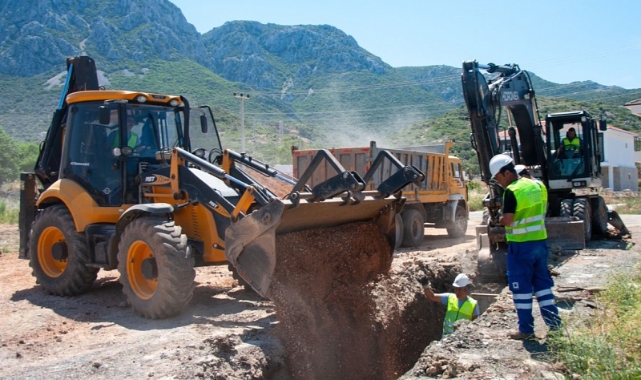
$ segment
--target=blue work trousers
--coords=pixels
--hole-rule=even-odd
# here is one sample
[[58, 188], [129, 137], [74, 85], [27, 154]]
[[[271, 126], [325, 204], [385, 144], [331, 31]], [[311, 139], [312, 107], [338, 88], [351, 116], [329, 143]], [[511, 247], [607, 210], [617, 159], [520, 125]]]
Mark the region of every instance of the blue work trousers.
[[544, 322], [553, 329], [559, 327], [560, 321], [554, 295], [551, 290], [554, 284], [548, 269], [547, 264], [549, 253], [547, 240], [528, 242], [510, 242], [508, 246], [507, 263], [509, 288], [513, 294], [513, 299], [517, 313], [519, 330], [524, 333], [529, 334], [534, 333], [534, 320], [532, 314], [533, 294], [537, 299]]

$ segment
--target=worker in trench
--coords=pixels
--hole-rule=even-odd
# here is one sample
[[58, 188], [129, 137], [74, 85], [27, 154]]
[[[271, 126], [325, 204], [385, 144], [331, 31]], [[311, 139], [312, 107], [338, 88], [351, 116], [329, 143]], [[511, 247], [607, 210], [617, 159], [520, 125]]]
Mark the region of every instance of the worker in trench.
[[512, 158], [507, 155], [499, 154], [490, 159], [490, 170], [492, 177], [504, 188], [502, 217], [498, 220], [506, 228], [506, 239], [508, 243], [507, 266], [508, 285], [513, 295], [513, 301], [518, 315], [518, 330], [509, 334], [511, 339], [528, 340], [534, 339], [534, 320], [532, 315], [533, 295], [537, 298], [543, 320], [553, 330], [558, 329], [561, 324], [552, 288], [554, 284], [547, 266], [549, 254], [545, 224], [545, 215], [547, 204], [544, 199], [543, 190], [534, 180], [518, 177]]
[[423, 276], [418, 279], [423, 288], [425, 294], [428, 299], [433, 302], [440, 303], [447, 306], [443, 329], [443, 336], [453, 333], [455, 329], [454, 325], [456, 321], [461, 320], [473, 321], [480, 315], [478, 302], [468, 295], [470, 283], [469, 277], [465, 274], [461, 273], [455, 279], [452, 285], [454, 289], [454, 293], [444, 293], [436, 294], [430, 287], [428, 278]]

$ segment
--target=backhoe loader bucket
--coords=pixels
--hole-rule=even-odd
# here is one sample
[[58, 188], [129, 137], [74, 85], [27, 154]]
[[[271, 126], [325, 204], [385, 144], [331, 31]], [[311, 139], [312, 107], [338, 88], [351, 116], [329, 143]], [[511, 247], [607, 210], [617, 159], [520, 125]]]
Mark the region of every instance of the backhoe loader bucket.
[[247, 216], [227, 229], [225, 237], [226, 245], [226, 256], [241, 277], [259, 294], [264, 297], [269, 297], [269, 288], [277, 260], [276, 236], [301, 231], [316, 230], [321, 232], [314, 235], [321, 239], [332, 240], [331, 234], [324, 235], [323, 230], [330, 227], [343, 226], [348, 229], [352, 223], [371, 221], [375, 222], [381, 234], [385, 236], [389, 244], [389, 256], [393, 253], [395, 242], [395, 216], [403, 202], [397, 198], [376, 199], [370, 198], [355, 204], [346, 204], [340, 199], [314, 203], [302, 203], [297, 206], [288, 201], [276, 200]]
[[[382, 183], [376, 191], [364, 191], [366, 184], [357, 173], [346, 171], [333, 157], [329, 151], [320, 151], [294, 187], [287, 200], [271, 199], [269, 203], [240, 219], [227, 228], [225, 235], [225, 255], [241, 277], [261, 296], [268, 297], [273, 274], [278, 260], [277, 243], [277, 236], [295, 232], [315, 230], [314, 238], [323, 241], [332, 239], [332, 233], [328, 228], [342, 226], [348, 228], [355, 223], [364, 222], [375, 223], [377, 231], [385, 238], [389, 246], [387, 254], [392, 255], [395, 245], [395, 215], [400, 212], [405, 200], [400, 197], [400, 190], [410, 183], [425, 180], [421, 171], [411, 166], [403, 166], [395, 157], [388, 154], [384, 159], [388, 159], [399, 169]], [[321, 159], [329, 162], [339, 174], [316, 186], [312, 189], [308, 189], [305, 184]], [[375, 165], [366, 173], [365, 178], [371, 178], [371, 171], [376, 169]]]

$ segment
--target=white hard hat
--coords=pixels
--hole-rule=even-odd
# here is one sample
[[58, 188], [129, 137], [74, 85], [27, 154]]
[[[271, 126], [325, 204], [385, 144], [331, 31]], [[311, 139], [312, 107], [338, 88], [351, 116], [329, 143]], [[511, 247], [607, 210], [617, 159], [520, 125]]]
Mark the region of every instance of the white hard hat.
[[460, 288], [468, 286], [470, 284], [470, 280], [466, 274], [461, 273], [457, 275], [452, 285], [453, 287]]
[[491, 158], [490, 163], [489, 162], [491, 176], [494, 178], [501, 168], [511, 163], [513, 163], [513, 159], [509, 156], [505, 154], [498, 154]]
[[516, 165], [514, 168], [517, 174], [519, 174], [524, 170], [526, 169], [525, 165], [518, 164], [520, 165]]

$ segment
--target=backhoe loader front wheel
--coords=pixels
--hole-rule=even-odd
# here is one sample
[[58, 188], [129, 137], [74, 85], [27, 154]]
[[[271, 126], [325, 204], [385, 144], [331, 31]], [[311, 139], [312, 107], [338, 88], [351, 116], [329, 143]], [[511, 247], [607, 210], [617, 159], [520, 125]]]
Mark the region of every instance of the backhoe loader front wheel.
[[120, 282], [123, 286], [123, 290], [128, 302], [137, 314], [146, 318], [159, 319], [170, 317], [179, 314], [189, 303], [193, 295], [195, 274], [194, 265], [194, 259], [189, 253], [186, 235], [181, 234], [181, 227], [177, 226], [172, 222], [155, 218], [140, 218], [131, 222], [124, 230], [118, 247], [118, 269], [120, 273]]
[[30, 266], [37, 283], [41, 285], [45, 291], [51, 294], [61, 296], [74, 296], [82, 293], [91, 287], [97, 276], [98, 269], [86, 267], [89, 262], [89, 248], [84, 234], [77, 232], [71, 215], [64, 205], [55, 205], [41, 211], [34, 221], [30, 235], [29, 247], [30, 253]]

